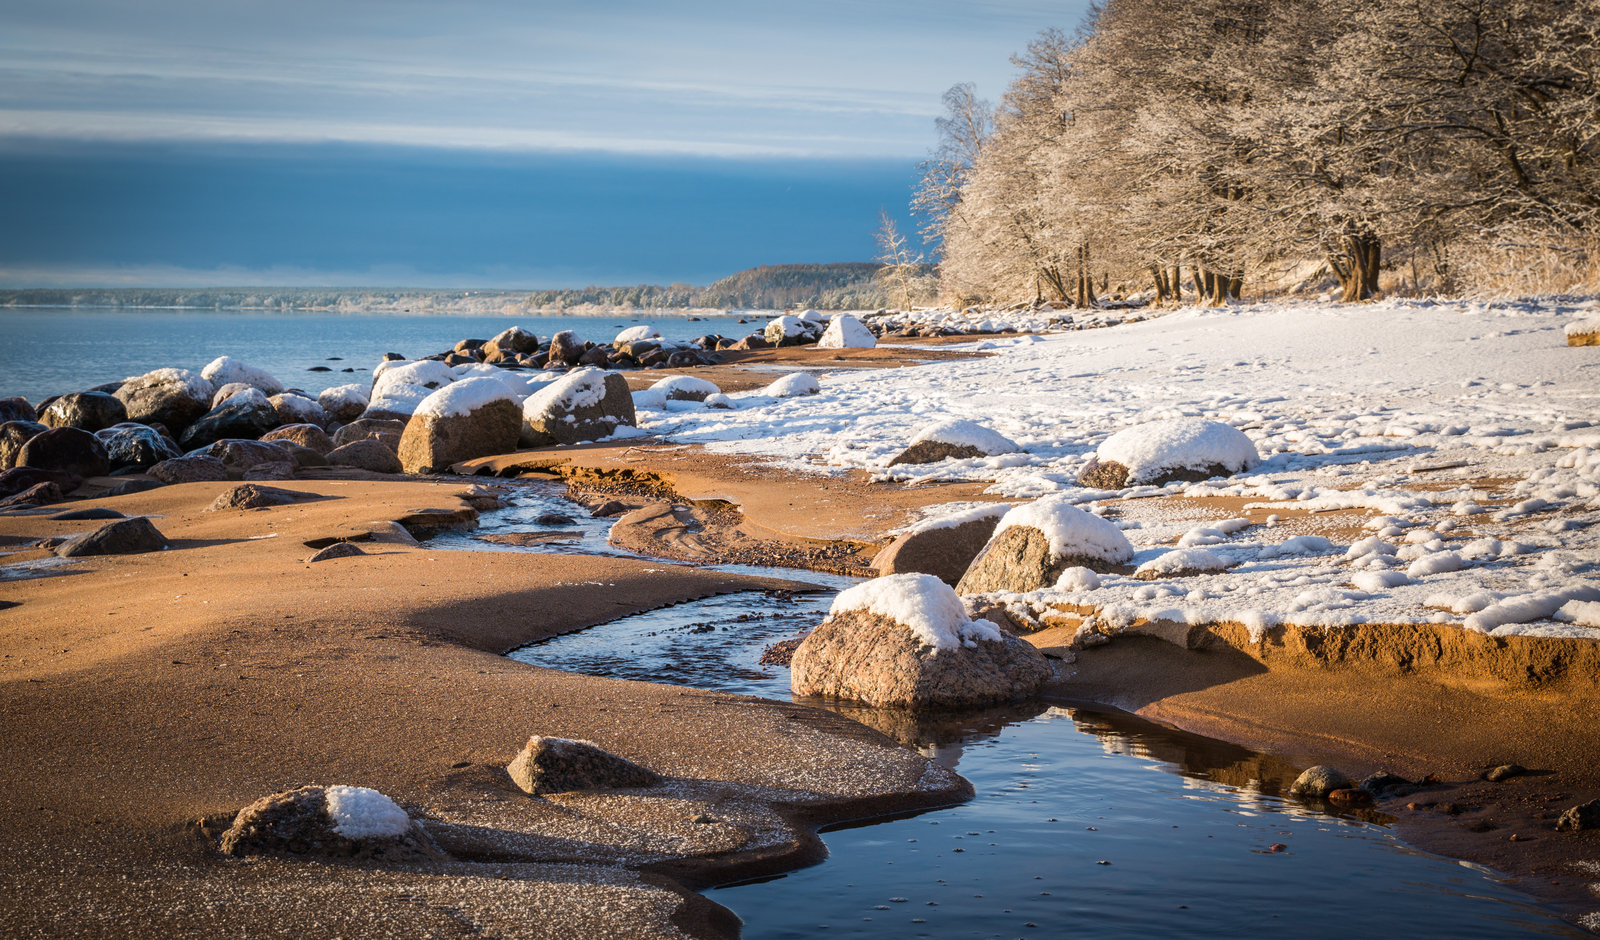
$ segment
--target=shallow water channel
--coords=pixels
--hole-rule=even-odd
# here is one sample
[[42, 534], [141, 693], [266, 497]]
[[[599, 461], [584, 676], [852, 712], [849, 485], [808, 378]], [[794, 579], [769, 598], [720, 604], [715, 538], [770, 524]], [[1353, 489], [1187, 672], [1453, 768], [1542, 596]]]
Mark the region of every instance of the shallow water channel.
[[[1282, 796], [1297, 771], [1280, 758], [1157, 725], [1104, 707], [1040, 701], [962, 714], [920, 716], [822, 703], [879, 729], [958, 772], [974, 784], [978, 796], [966, 804], [899, 818], [868, 820], [823, 831], [831, 856], [822, 864], [758, 883], [724, 886], [708, 895], [741, 916], [748, 940], [830, 936], [1031, 938], [1232, 937], [1263, 931], [1297, 937], [1501, 938], [1515, 936], [1589, 937], [1495, 880], [1480, 867], [1415, 851], [1396, 838], [1378, 813], [1326, 813]], [[718, 568], [815, 583], [827, 590], [812, 594], [754, 592], [711, 598], [637, 615], [519, 649], [510, 656], [532, 664], [588, 674], [663, 682], [790, 700], [787, 668], [759, 664], [763, 649], [819, 622], [835, 592], [854, 580], [788, 569]], [[527, 547], [510, 547], [454, 536], [433, 542], [437, 547], [627, 554], [603, 542], [611, 520], [596, 520], [560, 498], [559, 486], [518, 486], [513, 507], [484, 515], [482, 532], [539, 530], [532, 519], [552, 511], [572, 516], [574, 537]]]

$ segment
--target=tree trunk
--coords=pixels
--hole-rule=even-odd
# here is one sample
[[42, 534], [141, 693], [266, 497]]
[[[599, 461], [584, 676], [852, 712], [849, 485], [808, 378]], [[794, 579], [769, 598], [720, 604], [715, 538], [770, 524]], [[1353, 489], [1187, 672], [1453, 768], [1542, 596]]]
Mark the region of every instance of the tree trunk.
[[1339, 280], [1342, 288], [1341, 302], [1351, 303], [1370, 300], [1377, 291], [1379, 268], [1381, 260], [1381, 240], [1375, 236], [1366, 234], [1354, 234], [1341, 237], [1341, 257], [1336, 259], [1330, 258], [1330, 264]]
[[1168, 293], [1163, 269], [1155, 265], [1151, 265], [1148, 269], [1154, 283], [1156, 292], [1156, 305], [1163, 305], [1168, 299]]

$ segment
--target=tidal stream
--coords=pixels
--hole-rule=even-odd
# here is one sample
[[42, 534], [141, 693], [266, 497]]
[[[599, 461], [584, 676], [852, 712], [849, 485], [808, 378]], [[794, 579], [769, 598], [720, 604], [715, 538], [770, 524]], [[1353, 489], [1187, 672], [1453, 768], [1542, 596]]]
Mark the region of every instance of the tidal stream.
[[[969, 803], [898, 818], [864, 820], [823, 830], [830, 857], [821, 864], [760, 882], [724, 886], [709, 895], [742, 918], [747, 940], [811, 937], [1154, 938], [1230, 938], [1261, 933], [1307, 938], [1394, 936], [1425, 938], [1588, 937], [1527, 898], [1499, 884], [1488, 869], [1416, 851], [1399, 840], [1376, 811], [1329, 812], [1286, 797], [1297, 769], [1281, 758], [1161, 726], [1102, 706], [1038, 701], [974, 712], [929, 716], [819, 702], [878, 729], [968, 778], [978, 793]], [[813, 583], [824, 589], [812, 595], [748, 591], [651, 611], [521, 648], [510, 655], [523, 662], [585, 674], [652, 681], [790, 700], [788, 669], [759, 663], [764, 648], [819, 623], [836, 593], [855, 579], [785, 569], [715, 566], [727, 570]], [[605, 543], [611, 520], [593, 519], [563, 498], [561, 486], [517, 484], [511, 507], [484, 515], [479, 533], [540, 531], [532, 520], [545, 513], [565, 513], [575, 524], [557, 527], [572, 536], [527, 547], [500, 545], [457, 535], [434, 540], [438, 548], [628, 554]]]

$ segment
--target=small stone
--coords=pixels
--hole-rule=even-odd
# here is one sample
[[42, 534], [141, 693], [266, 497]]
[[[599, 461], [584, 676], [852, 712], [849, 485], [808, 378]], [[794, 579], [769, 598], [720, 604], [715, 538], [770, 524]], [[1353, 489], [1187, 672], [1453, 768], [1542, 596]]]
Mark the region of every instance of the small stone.
[[690, 818], [691, 823], [699, 825], [717, 823], [719, 820], [709, 815], [703, 814], [698, 814]]
[[543, 526], [567, 526], [575, 524], [575, 520], [568, 516], [557, 513], [547, 513], [539, 516], [534, 520], [536, 524]]
[[1279, 843], [1274, 843], [1269, 847], [1269, 851], [1275, 853], [1280, 853], [1288, 851], [1289, 847], [1287, 844]]
[[1334, 791], [1353, 788], [1355, 784], [1343, 773], [1328, 765], [1317, 765], [1308, 769], [1299, 776], [1291, 787], [1290, 792], [1297, 795], [1319, 798], [1325, 798]]
[[1354, 787], [1331, 790], [1326, 797], [1328, 801], [1337, 805], [1350, 806], [1369, 806], [1373, 804], [1373, 797], [1367, 790]]
[[213, 501], [206, 511], [247, 510], [292, 504], [306, 495], [293, 491], [247, 483], [227, 489]]
[[362, 556], [368, 554], [357, 546], [349, 542], [339, 542], [322, 549], [307, 559], [307, 563], [312, 563], [340, 558]]
[[1491, 782], [1501, 782], [1508, 779], [1526, 774], [1527, 769], [1517, 764], [1508, 764], [1495, 767], [1486, 773], [1485, 779]]
[[227, 855], [278, 854], [320, 857], [381, 859], [391, 861], [418, 861], [445, 857], [428, 833], [391, 800], [376, 791], [357, 787], [311, 787], [276, 793], [244, 808], [221, 838], [220, 848]]
[[1576, 831], [1600, 829], [1600, 800], [1595, 800], [1568, 809], [1560, 816], [1555, 827], [1557, 831]]
[[597, 518], [609, 517], [630, 511], [630, 507], [622, 502], [615, 500], [611, 500], [604, 503], [591, 511], [591, 516]]
[[604, 750], [591, 742], [535, 735], [507, 768], [514, 782], [527, 793], [535, 795], [599, 788], [629, 788], [653, 786], [662, 778], [653, 771]]

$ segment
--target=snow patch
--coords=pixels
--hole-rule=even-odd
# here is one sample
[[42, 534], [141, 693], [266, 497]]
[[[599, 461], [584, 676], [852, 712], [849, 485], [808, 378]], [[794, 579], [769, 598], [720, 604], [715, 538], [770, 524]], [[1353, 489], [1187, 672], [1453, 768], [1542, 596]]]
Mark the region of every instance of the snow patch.
[[820, 348], [874, 348], [877, 344], [875, 336], [858, 318], [848, 315], [839, 315], [834, 317], [816, 345]]
[[334, 823], [334, 832], [353, 840], [404, 836], [410, 830], [411, 821], [406, 812], [387, 796], [374, 789], [342, 785], [326, 787], [325, 796], [327, 813]]
[[420, 418], [466, 417], [481, 408], [495, 401], [514, 401], [514, 397], [506, 385], [490, 377], [471, 377], [454, 382], [431, 393], [415, 407], [414, 416]]
[[990, 621], [969, 619], [965, 608], [955, 590], [938, 578], [927, 574], [910, 573], [891, 575], [870, 580], [841, 592], [830, 607], [829, 618], [853, 610], [865, 610], [909, 627], [918, 641], [937, 650], [955, 649], [963, 646], [974, 648], [978, 639], [999, 641], [1003, 638], [998, 627]]
[[822, 386], [814, 376], [803, 372], [796, 372], [781, 378], [767, 386], [759, 394], [766, 397], [785, 398], [819, 394]]
[[913, 445], [925, 441], [960, 446], [974, 447], [987, 456], [1020, 452], [1021, 448], [1013, 441], [975, 422], [961, 419], [950, 419], [924, 427], [913, 436], [909, 443]]
[[1136, 485], [1152, 479], [1167, 471], [1180, 469], [1203, 470], [1218, 464], [1233, 474], [1256, 467], [1261, 461], [1255, 445], [1240, 431], [1228, 425], [1199, 419], [1182, 418], [1150, 422], [1128, 428], [1113, 435], [1099, 446], [1096, 456], [1101, 462], [1114, 461], [1128, 468], [1127, 485]]
[[1045, 498], [1010, 509], [1002, 518], [991, 538], [991, 542], [1009, 528], [1015, 526], [1031, 527], [1043, 533], [1049, 542], [1051, 554], [1056, 557], [1071, 555], [1096, 559], [1112, 564], [1124, 564], [1133, 559], [1134, 549], [1122, 532], [1112, 523], [1079, 509], [1068, 501], [1070, 497], [1055, 496]]
[[201, 376], [218, 388], [228, 384], [241, 383], [259, 389], [267, 395], [277, 394], [283, 391], [284, 387], [280, 381], [266, 371], [246, 364], [229, 356], [221, 356], [211, 362], [202, 369]]

